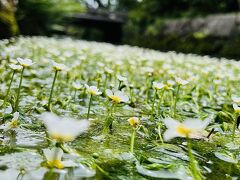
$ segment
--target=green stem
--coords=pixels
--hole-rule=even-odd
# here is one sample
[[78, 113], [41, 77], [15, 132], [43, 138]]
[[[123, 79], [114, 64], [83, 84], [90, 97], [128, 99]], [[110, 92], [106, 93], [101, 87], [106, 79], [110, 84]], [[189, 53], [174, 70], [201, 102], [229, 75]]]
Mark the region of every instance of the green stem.
[[77, 90], [75, 88], [74, 93], [74, 102], [76, 99], [76, 94]]
[[161, 93], [161, 95], [159, 95], [159, 100], [157, 108], [158, 110], [159, 116], [161, 111], [160, 110], [163, 99], [164, 93], [164, 89]]
[[164, 144], [164, 143], [161, 133], [161, 124], [159, 122], [158, 127], [158, 133], [161, 143]]
[[20, 79], [19, 85], [17, 93], [17, 96], [15, 104], [14, 112], [16, 112], [18, 109], [19, 102], [20, 96], [20, 92], [22, 84], [23, 75], [25, 67], [22, 67], [22, 69]]
[[115, 105], [113, 102], [112, 105], [109, 110], [108, 113], [105, 123], [104, 128], [105, 133], [108, 129], [111, 133], [112, 129], [112, 122], [113, 124], [112, 119], [112, 112]]
[[179, 86], [178, 84], [177, 89], [174, 102], [173, 111], [173, 117], [176, 118], [176, 107], [179, 95], [180, 85]]
[[236, 128], [237, 124], [237, 119], [238, 117], [235, 113], [235, 119], [233, 123], [235, 123], [233, 125], [232, 138], [232, 143], [234, 141]]
[[70, 153], [70, 151], [64, 147], [64, 144], [60, 142], [57, 142], [56, 145], [56, 147], [58, 147], [62, 149], [64, 153]]
[[55, 84], [57, 77], [58, 71], [55, 71], [55, 73], [52, 85], [49, 98], [48, 105], [48, 111], [50, 111], [51, 107], [51, 101], [54, 89]]
[[122, 82], [120, 81], [119, 80], [118, 90], [120, 90]]
[[87, 119], [89, 119], [90, 110], [92, 101], [92, 97], [94, 96], [90, 95], [89, 105], [88, 108]]
[[2, 104], [3, 108], [7, 100], [8, 96], [10, 92], [11, 87], [14, 77], [16, 71], [14, 70], [9, 84], [6, 95], [4, 99], [3, 106]]
[[202, 180], [202, 176], [200, 171], [198, 167], [197, 161], [196, 161], [192, 152], [191, 143], [189, 138], [187, 136], [187, 146], [188, 150], [189, 162], [189, 166], [192, 173], [194, 179], [197, 180]]
[[107, 85], [108, 78], [108, 74], [104, 74], [106, 75], [104, 83], [104, 87], [103, 90], [104, 88], [103, 92], [105, 93]]
[[157, 92], [158, 91], [154, 90], [154, 96], [152, 104], [151, 117], [152, 120], [154, 116], [154, 107], [156, 99]]
[[131, 139], [130, 152], [133, 153], [134, 149], [134, 144], [136, 133], [136, 128], [133, 128], [133, 130], [132, 134]]

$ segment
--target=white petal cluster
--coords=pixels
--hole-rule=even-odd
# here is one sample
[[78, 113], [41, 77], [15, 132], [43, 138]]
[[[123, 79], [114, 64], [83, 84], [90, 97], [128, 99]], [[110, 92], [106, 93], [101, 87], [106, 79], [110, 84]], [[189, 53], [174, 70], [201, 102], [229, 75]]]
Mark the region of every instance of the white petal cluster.
[[210, 119], [208, 119], [204, 121], [197, 119], [188, 119], [183, 122], [182, 123], [174, 119], [168, 118], [166, 119], [164, 119], [164, 123], [167, 128], [167, 129], [164, 134], [164, 138], [167, 142], [168, 141], [176, 137], [181, 137], [196, 138], [200, 137], [201, 134], [203, 130], [207, 127], [210, 122]]
[[153, 82], [153, 88], [157, 90], [160, 90], [164, 88], [166, 86], [162, 83], [157, 82]]
[[9, 64], [9, 67], [13, 70], [21, 70], [22, 68], [22, 66], [20, 65], [13, 64]]
[[55, 141], [64, 142], [73, 141], [76, 137], [85, 131], [86, 131], [90, 124], [88, 120], [77, 120], [70, 118], [60, 117], [52, 113], [45, 112], [47, 113], [43, 113], [40, 118], [42, 119], [47, 129], [47, 132], [51, 138], [57, 140]]
[[124, 92], [117, 90], [118, 91], [113, 91], [109, 89], [106, 90], [106, 95], [115, 103], [128, 102], [129, 98]]
[[22, 67], [28, 67], [34, 64], [32, 60], [31, 59], [23, 58], [17, 58], [17, 60]]
[[73, 82], [72, 85], [74, 89], [79, 90], [83, 88], [83, 85], [78, 82]]
[[86, 90], [88, 94], [93, 95], [100, 95], [103, 93], [101, 92], [100, 92], [98, 88], [95, 86], [89, 86], [86, 84], [85, 83]]
[[66, 71], [68, 69], [67, 66], [66, 66], [63, 64], [57, 63], [54, 61], [52, 61], [53, 66], [53, 70], [56, 71], [61, 71], [65, 70]]

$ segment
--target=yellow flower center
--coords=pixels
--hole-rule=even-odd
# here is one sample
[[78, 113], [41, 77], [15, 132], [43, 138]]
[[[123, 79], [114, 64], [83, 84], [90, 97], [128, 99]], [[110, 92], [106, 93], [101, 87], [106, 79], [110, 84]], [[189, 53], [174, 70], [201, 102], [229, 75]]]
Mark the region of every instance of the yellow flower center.
[[60, 160], [51, 160], [53, 161], [49, 161], [47, 162], [49, 167], [54, 167], [59, 169], [63, 169], [64, 167], [64, 166]]
[[135, 128], [137, 128], [139, 124], [139, 119], [137, 117], [133, 117], [128, 119], [129, 124]]
[[92, 95], [96, 95], [96, 91], [90, 89], [89, 88], [88, 93]]
[[238, 109], [234, 109], [235, 113], [236, 113], [240, 114], [240, 108], [236, 108]]
[[12, 120], [9, 124], [9, 128], [17, 128], [18, 124], [18, 120]]
[[189, 128], [184, 127], [181, 123], [179, 126], [178, 124], [177, 131], [178, 133], [183, 136], [188, 137], [189, 135], [189, 134], [193, 131]]
[[64, 142], [73, 141], [74, 139], [74, 137], [70, 135], [62, 135], [58, 133], [51, 133], [51, 138], [52, 138], [58, 141], [59, 142]]
[[120, 97], [115, 95], [111, 95], [110, 97], [114, 103], [120, 103], [121, 102], [121, 98]]

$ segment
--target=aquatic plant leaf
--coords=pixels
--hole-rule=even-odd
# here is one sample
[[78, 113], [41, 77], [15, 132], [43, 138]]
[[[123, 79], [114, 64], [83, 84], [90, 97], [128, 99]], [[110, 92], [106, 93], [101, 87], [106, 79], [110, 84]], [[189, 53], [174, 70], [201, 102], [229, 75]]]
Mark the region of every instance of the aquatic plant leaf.
[[218, 158], [226, 162], [236, 164], [238, 163], [238, 160], [234, 157], [232, 153], [225, 151], [227, 152], [215, 152], [214, 155]]

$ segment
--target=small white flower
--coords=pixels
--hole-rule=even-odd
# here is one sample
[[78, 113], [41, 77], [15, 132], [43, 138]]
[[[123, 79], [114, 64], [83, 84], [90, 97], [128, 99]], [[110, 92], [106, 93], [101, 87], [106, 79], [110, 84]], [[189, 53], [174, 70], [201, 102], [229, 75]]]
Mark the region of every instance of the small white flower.
[[88, 120], [76, 120], [71, 118], [59, 117], [52, 113], [50, 113], [46, 112], [41, 115], [41, 119], [42, 119], [47, 129], [47, 131], [49, 135], [51, 138], [56, 140], [59, 142], [64, 142], [73, 141], [76, 137], [82, 133], [88, 128], [90, 124]]
[[189, 82], [180, 78], [175, 78], [176, 83], [179, 85], [185, 85], [189, 83]]
[[210, 122], [210, 119], [208, 119], [204, 121], [197, 119], [188, 119], [183, 122], [182, 123], [176, 120], [169, 118], [168, 118], [164, 120], [164, 123], [168, 129], [167, 129], [164, 134], [164, 138], [167, 142], [168, 141], [176, 137], [185, 137], [194, 138], [198, 138], [201, 133], [207, 126]]
[[162, 83], [157, 82], [153, 82], [153, 88], [157, 89], [155, 90], [160, 90], [164, 88], [165, 85]]
[[63, 155], [63, 150], [60, 148], [55, 147], [50, 150], [51, 149], [44, 149], [43, 151], [45, 158], [46, 156], [48, 166], [52, 168], [54, 168], [63, 169], [64, 167], [64, 166], [61, 160]]
[[122, 82], [126, 82], [127, 80], [127, 78], [120, 75], [117, 75], [117, 79]]
[[108, 68], [105, 68], [105, 72], [109, 74], [112, 74], [113, 72], [113, 70]]
[[6, 125], [6, 130], [9, 129], [13, 129], [18, 127], [19, 123], [18, 121], [19, 117], [19, 112], [15, 112], [13, 115], [13, 116], [12, 120], [8, 123]]
[[239, 104], [240, 104], [240, 97], [234, 97], [233, 95], [232, 99], [234, 103]]
[[124, 92], [118, 90], [114, 92], [111, 90], [107, 89], [106, 91], [106, 95], [115, 103], [126, 102], [130, 99], [129, 98], [127, 95], [126, 96]]
[[168, 86], [172, 86], [176, 84], [175, 83], [173, 80], [168, 80], [167, 83]]
[[21, 70], [22, 68], [22, 66], [13, 64], [9, 64], [9, 67], [14, 70]]
[[234, 103], [233, 106], [234, 112], [236, 113], [240, 113], [240, 106], [239, 108], [238, 104]]
[[85, 86], [88, 94], [89, 93], [91, 95], [99, 95], [103, 93], [101, 92], [100, 92], [98, 88], [95, 86], [88, 86], [86, 83]]
[[55, 147], [51, 149], [44, 149], [43, 151], [44, 155], [46, 158], [48, 167], [51, 168], [55, 168], [62, 169], [66, 167], [74, 167], [78, 166], [77, 164], [70, 160], [64, 161], [62, 161], [63, 152], [64, 151], [60, 148]]
[[17, 58], [17, 60], [21, 66], [26, 67], [30, 66], [34, 64], [31, 59], [24, 58], [26, 59], [21, 58]]
[[77, 82], [73, 82], [72, 85], [74, 89], [79, 90], [83, 87], [82, 84], [81, 84]]
[[53, 70], [58, 71], [67, 70], [67, 66], [66, 66], [63, 64], [57, 63], [54, 61], [52, 61], [53, 66]]

